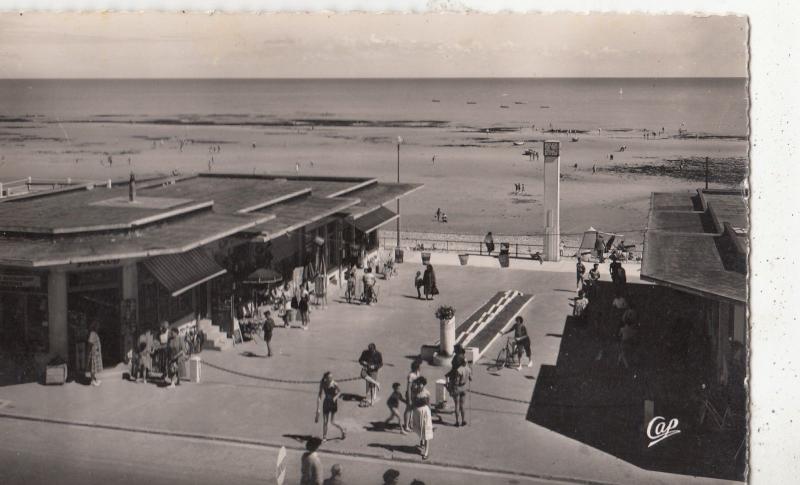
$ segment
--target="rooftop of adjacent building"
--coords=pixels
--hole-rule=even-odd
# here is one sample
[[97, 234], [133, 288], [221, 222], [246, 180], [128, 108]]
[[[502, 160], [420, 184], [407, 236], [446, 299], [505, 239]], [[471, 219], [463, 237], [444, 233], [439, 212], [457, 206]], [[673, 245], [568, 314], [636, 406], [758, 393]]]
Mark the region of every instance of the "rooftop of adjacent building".
[[746, 301], [747, 258], [749, 229], [748, 218], [747, 193], [738, 190], [698, 189], [696, 193], [686, 192], [666, 193], [656, 192], [652, 194], [650, 215], [645, 235], [643, 261], [641, 274], [642, 278], [706, 296], [742, 302]]
[[379, 212], [385, 217], [383, 205], [420, 188], [421, 184], [403, 184], [383, 183], [367, 177], [318, 177], [203, 173], [195, 175], [150, 178], [137, 182], [133, 191], [128, 180], [103, 185], [90, 183], [6, 198], [0, 204], [0, 263], [20, 266], [42, 266], [75, 262], [157, 255], [183, 252], [235, 233], [244, 232], [268, 240], [335, 214], [347, 216], [354, 220]]

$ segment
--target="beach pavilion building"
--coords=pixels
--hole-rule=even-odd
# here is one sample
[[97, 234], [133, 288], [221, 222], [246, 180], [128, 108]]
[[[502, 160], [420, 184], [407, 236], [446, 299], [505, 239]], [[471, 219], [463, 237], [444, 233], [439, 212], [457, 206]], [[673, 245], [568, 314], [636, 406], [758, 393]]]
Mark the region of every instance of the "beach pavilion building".
[[695, 193], [652, 193], [648, 226], [645, 235], [641, 278], [674, 290], [677, 308], [691, 309], [699, 313], [683, 320], [696, 343], [703, 343], [708, 347], [702, 350], [703, 366], [697, 371], [706, 373], [709, 385], [737, 387], [744, 397], [744, 371], [746, 367], [747, 319], [746, 313], [747, 297], [748, 244], [747, 193], [739, 190], [700, 189]]
[[0, 199], [0, 348], [8, 355], [15, 353], [34, 355], [39, 366], [57, 355], [79, 369], [89, 322], [97, 322], [105, 361], [110, 366], [123, 360], [135, 336], [145, 328], [155, 328], [163, 320], [183, 329], [203, 319], [230, 333], [231, 309], [237, 286], [252, 271], [262, 268], [275, 270], [286, 279], [312, 279], [329, 284], [341, 284], [341, 266], [367, 257], [378, 249], [378, 228], [400, 216], [384, 206], [421, 187], [417, 184], [382, 183], [370, 178], [281, 176], [207, 173], [189, 176], [176, 176], [73, 186]]

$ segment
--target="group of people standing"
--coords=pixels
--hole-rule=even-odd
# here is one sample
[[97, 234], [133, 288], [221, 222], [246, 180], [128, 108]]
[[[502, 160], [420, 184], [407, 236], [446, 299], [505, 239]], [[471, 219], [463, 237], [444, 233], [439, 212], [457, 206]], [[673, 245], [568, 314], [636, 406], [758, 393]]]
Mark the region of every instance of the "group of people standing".
[[355, 301], [369, 305], [378, 301], [377, 277], [372, 267], [365, 267], [362, 273], [355, 265], [351, 265], [351, 267], [345, 272], [346, 290], [345, 298], [348, 303]]
[[[392, 383], [392, 391], [386, 402], [390, 414], [383, 423], [388, 426], [396, 422], [402, 435], [413, 431], [419, 439], [418, 449], [423, 459], [427, 459], [430, 452], [430, 444], [433, 437], [433, 421], [432, 398], [427, 379], [421, 372], [422, 360], [416, 359], [411, 362], [410, 371], [407, 375], [404, 390], [399, 382]], [[346, 439], [346, 430], [336, 422], [336, 415], [339, 409], [338, 405], [342, 395], [342, 391], [330, 371], [326, 371], [319, 383], [315, 419], [316, 424], [322, 417], [322, 437], [320, 442], [327, 442], [329, 425], [335, 426], [341, 434], [340, 440]], [[472, 379], [471, 370], [467, 364], [464, 350], [458, 347], [451, 362], [451, 368], [445, 376], [447, 390], [454, 399], [456, 427], [467, 425], [465, 403], [469, 384]], [[370, 407], [379, 401], [378, 393], [381, 387], [378, 379], [379, 371], [384, 365], [382, 356], [374, 343], [370, 343], [358, 359], [362, 368], [361, 377], [365, 382], [366, 391], [364, 399], [359, 403], [359, 407]], [[400, 413], [400, 404], [405, 404], [404, 411]]]
[[[610, 318], [615, 328], [613, 335], [600, 322], [601, 312], [596, 312], [595, 307], [598, 296], [598, 283], [600, 279], [600, 272], [599, 263], [594, 263], [588, 274], [588, 278], [583, 279], [586, 272], [585, 268], [579, 256], [576, 265], [576, 273], [578, 281], [578, 295], [572, 304], [573, 308], [573, 316], [582, 321], [590, 320], [603, 341], [610, 341], [612, 337], [616, 338], [618, 349], [617, 365], [622, 365], [626, 368], [630, 367], [631, 356], [639, 331], [638, 315], [628, 302], [627, 280], [625, 270], [616, 255], [612, 252], [609, 272], [612, 280], [614, 297], [611, 305]], [[605, 354], [602, 348], [598, 353], [595, 360], [601, 360]]]
[[446, 213], [439, 208], [437, 208], [437, 210], [435, 214], [435, 218], [437, 222], [447, 223], [448, 221], [448, 217]]
[[282, 319], [284, 328], [289, 328], [296, 315], [299, 316], [302, 330], [307, 330], [310, 323], [310, 319], [311, 309], [310, 305], [311, 291], [308, 287], [310, 283], [300, 285], [296, 288], [288, 281], [282, 286], [276, 286], [270, 292], [270, 299], [274, 307]]
[[185, 336], [181, 336], [178, 328], [170, 328], [169, 323], [165, 321], [161, 324], [159, 334], [154, 336], [151, 330], [144, 331], [139, 337], [132, 353], [131, 368], [131, 379], [135, 382], [147, 382], [153, 371], [158, 371], [167, 387], [172, 388], [180, 384], [181, 370], [189, 354], [199, 349], [202, 345], [198, 346], [193, 337], [191, 342], [187, 344], [187, 338], [199, 334], [187, 332]]

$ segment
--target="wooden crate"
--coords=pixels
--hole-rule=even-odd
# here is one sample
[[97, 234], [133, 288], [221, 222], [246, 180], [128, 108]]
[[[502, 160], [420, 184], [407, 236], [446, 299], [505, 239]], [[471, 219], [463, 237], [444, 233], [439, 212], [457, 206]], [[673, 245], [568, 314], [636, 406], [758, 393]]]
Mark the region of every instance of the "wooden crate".
[[62, 385], [66, 382], [67, 370], [67, 364], [61, 364], [60, 365], [48, 366], [46, 367], [45, 380], [45, 385]]

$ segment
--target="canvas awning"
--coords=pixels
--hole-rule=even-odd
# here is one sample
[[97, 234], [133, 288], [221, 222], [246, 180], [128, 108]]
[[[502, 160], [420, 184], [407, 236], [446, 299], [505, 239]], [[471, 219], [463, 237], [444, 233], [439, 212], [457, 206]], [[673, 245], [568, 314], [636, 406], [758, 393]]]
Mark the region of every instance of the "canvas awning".
[[354, 220], [355, 227], [360, 231], [364, 233], [368, 233], [373, 231], [381, 226], [398, 218], [400, 216], [386, 207], [380, 207]]
[[204, 249], [198, 248], [188, 252], [154, 257], [145, 261], [144, 265], [163, 286], [175, 297], [189, 290], [194, 287], [221, 275], [226, 272]]

